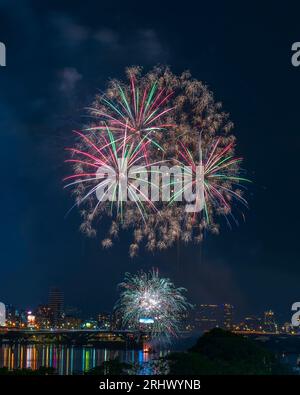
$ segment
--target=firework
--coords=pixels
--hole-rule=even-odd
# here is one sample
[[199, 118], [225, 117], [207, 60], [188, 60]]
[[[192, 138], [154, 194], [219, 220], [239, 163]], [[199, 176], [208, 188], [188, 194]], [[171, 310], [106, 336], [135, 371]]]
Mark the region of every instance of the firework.
[[183, 292], [187, 291], [183, 288], [175, 288], [174, 284], [167, 278], [160, 278], [157, 270], [153, 270], [147, 273], [142, 271], [135, 275], [126, 273], [124, 282], [119, 285], [121, 292], [120, 298], [115, 308], [122, 318], [123, 326], [143, 330], [151, 334], [152, 338], [166, 339], [169, 340], [178, 334], [180, 321], [192, 306], [188, 302]]
[[[133, 239], [128, 250], [131, 257], [137, 255], [141, 245], [150, 251], [167, 249], [179, 241], [190, 242], [200, 242], [206, 232], [218, 233], [222, 216], [229, 225], [239, 222], [233, 213], [238, 202], [247, 207], [247, 203], [243, 195], [243, 183], [248, 181], [243, 176], [240, 167], [242, 159], [235, 156], [235, 138], [230, 132], [233, 126], [220, 103], [216, 103], [212, 94], [202, 82], [192, 79], [188, 72], [176, 77], [168, 68], [155, 68], [143, 77], [140, 68], [127, 69], [128, 84], [113, 80], [104, 94], [96, 97], [90, 109], [90, 121], [82, 131], [77, 132], [78, 138], [76, 147], [68, 149], [73, 157], [67, 161], [73, 164], [74, 174], [66, 178], [76, 197], [76, 205], [81, 208], [82, 221], [81, 230], [90, 236], [94, 236], [100, 228], [98, 220], [107, 215], [111, 220], [111, 225], [102, 240], [103, 247], [107, 248], [112, 246], [122, 230], [132, 230]], [[186, 210], [186, 204], [176, 200], [176, 182], [172, 179], [170, 201], [153, 200], [144, 188], [137, 187], [136, 181], [146, 171], [149, 177], [143, 181], [148, 192], [153, 184], [151, 176], [160, 173], [160, 169], [152, 170], [153, 165], [167, 164], [169, 165], [190, 166], [190, 175], [194, 178], [196, 165], [203, 167], [203, 210], [199, 213], [191, 213]], [[136, 177], [132, 172], [126, 184], [122, 182], [125, 166], [129, 171], [136, 166], [142, 169]], [[104, 179], [105, 167], [115, 170], [116, 179], [108, 185]], [[106, 188], [108, 199], [100, 202], [98, 198], [100, 191]], [[161, 197], [161, 183], [157, 189]], [[182, 193], [190, 186], [184, 186]], [[182, 173], [179, 181], [185, 178]], [[195, 196], [198, 203], [201, 197]], [[124, 193], [129, 199], [123, 199]], [[98, 169], [102, 165], [102, 173]]]
[[125, 128], [128, 131], [127, 136], [128, 141], [133, 140], [138, 141], [145, 137], [155, 144], [153, 136], [156, 132], [161, 132], [175, 125], [167, 122], [167, 116], [175, 108], [167, 106], [173, 94], [171, 90], [166, 87], [160, 87], [158, 80], [151, 81], [141, 81], [137, 82], [137, 78], [133, 70], [128, 70], [129, 80], [129, 85], [122, 85], [119, 81], [114, 81], [111, 85], [107, 93], [97, 97], [93, 107], [89, 108], [90, 114], [96, 120], [96, 124], [86, 130], [105, 130], [108, 124], [111, 130], [123, 136]]
[[[140, 174], [151, 172], [152, 166], [161, 162], [148, 162], [147, 149], [152, 140], [144, 138], [137, 144], [127, 142], [127, 128], [122, 138], [116, 139], [112, 131], [107, 127], [105, 132], [93, 134], [88, 137], [80, 132], [74, 132], [81, 138], [77, 148], [66, 148], [73, 154], [73, 158], [65, 161], [73, 164], [75, 172], [63, 180], [67, 182], [64, 188], [75, 187], [75, 191], [78, 195], [76, 205], [81, 206], [86, 203], [90, 210], [87, 214], [84, 210], [86, 221], [82, 224], [85, 232], [92, 235], [94, 230], [87, 223], [99, 217], [106, 215], [114, 219], [109, 232], [110, 237], [117, 236], [120, 226], [126, 229], [138, 219], [145, 224], [149, 213], [159, 211], [147, 195], [143, 193], [143, 186], [147, 190], [149, 182], [147, 177], [140, 178]], [[103, 247], [107, 248], [112, 246], [112, 238], [105, 238], [102, 242]]]
[[[199, 197], [203, 198], [203, 210], [196, 210], [193, 215], [193, 220], [196, 221], [195, 217], [198, 211], [200, 211], [201, 218], [204, 218], [205, 223], [208, 227], [213, 221], [213, 216], [215, 212], [224, 216], [230, 226], [230, 216], [236, 223], [237, 221], [232, 212], [232, 200], [235, 200], [247, 208], [247, 202], [242, 195], [242, 191], [245, 187], [244, 184], [251, 182], [247, 179], [240, 176], [241, 171], [240, 166], [243, 158], [234, 156], [234, 141], [221, 147], [221, 139], [212, 140], [211, 144], [207, 144], [206, 149], [203, 150], [200, 136], [198, 150], [191, 151], [179, 140], [178, 156], [181, 158], [180, 164], [186, 174], [190, 175], [190, 182], [185, 183], [183, 187], [178, 193], [184, 193], [184, 190], [190, 188], [196, 191], [196, 175], [197, 165], [202, 168], [203, 195]], [[176, 194], [173, 194], [170, 204], [175, 204]]]

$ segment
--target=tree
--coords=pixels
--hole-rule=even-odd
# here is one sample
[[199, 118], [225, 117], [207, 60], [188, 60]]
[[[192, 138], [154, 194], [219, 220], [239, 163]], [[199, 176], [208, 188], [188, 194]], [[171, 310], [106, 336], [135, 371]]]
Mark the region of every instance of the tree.
[[206, 333], [198, 339], [197, 343], [188, 352], [182, 353], [173, 353], [168, 357], [171, 374], [227, 374], [250, 375], [292, 374], [290, 370], [279, 362], [274, 354], [257, 344], [256, 342], [230, 332], [217, 328]]

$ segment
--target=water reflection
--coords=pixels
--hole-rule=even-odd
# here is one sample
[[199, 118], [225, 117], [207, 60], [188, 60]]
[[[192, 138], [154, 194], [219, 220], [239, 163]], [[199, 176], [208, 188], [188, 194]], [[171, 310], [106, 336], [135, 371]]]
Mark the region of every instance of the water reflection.
[[142, 351], [134, 350], [121, 350], [99, 349], [91, 347], [81, 347], [61, 345], [22, 345], [20, 344], [12, 345], [5, 344], [0, 347], [0, 367], [6, 367], [11, 370], [16, 369], [22, 369], [27, 368], [35, 370], [41, 367], [53, 367], [61, 375], [70, 375], [76, 373], [82, 373], [102, 364], [103, 362], [118, 358], [120, 361], [144, 366], [143, 371], [144, 374], [150, 374], [152, 373], [148, 363], [152, 358], [158, 359], [160, 357], [166, 355], [166, 351], [154, 355]]

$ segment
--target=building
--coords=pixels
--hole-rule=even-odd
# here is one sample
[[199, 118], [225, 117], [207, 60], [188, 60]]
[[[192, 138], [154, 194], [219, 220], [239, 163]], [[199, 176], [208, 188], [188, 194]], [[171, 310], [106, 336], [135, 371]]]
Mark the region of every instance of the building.
[[214, 328], [218, 327], [230, 330], [233, 326], [233, 313], [234, 309], [233, 305], [225, 303], [220, 305], [216, 304], [201, 304], [195, 311], [195, 320], [194, 318], [195, 323], [194, 325], [196, 330], [204, 331], [208, 331]]
[[110, 322], [111, 328], [109, 329], [113, 330], [126, 329], [129, 329], [123, 326], [122, 319], [121, 315], [119, 311], [114, 311], [111, 316], [111, 324]]
[[28, 313], [23, 310], [16, 309], [13, 305], [10, 304], [5, 306], [6, 314], [6, 325], [7, 327], [18, 328], [27, 326], [27, 314]]
[[54, 287], [50, 289], [49, 294], [49, 299], [48, 306], [50, 307], [51, 311], [51, 325], [54, 327], [58, 327], [61, 322], [63, 318], [64, 310], [63, 311], [64, 305], [64, 295], [58, 288]]
[[63, 320], [60, 326], [64, 329], [68, 329], [72, 330], [76, 329], [80, 329], [82, 324], [82, 320], [80, 318], [72, 316], [66, 315]]
[[35, 315], [33, 315], [32, 311], [28, 311], [27, 314], [27, 327], [30, 328], [36, 328], [36, 319]]
[[294, 328], [291, 323], [292, 322], [285, 322], [282, 326], [281, 331], [284, 333], [290, 334], [294, 334], [295, 333]]
[[81, 327], [83, 329], [94, 330], [99, 329], [98, 324], [99, 323], [95, 320], [93, 319], [89, 319], [82, 322]]
[[264, 320], [263, 327], [266, 332], [278, 332], [278, 326], [275, 320], [274, 312], [271, 310], [264, 312]]
[[223, 321], [223, 326], [224, 328], [229, 330], [232, 329], [233, 323], [233, 315], [234, 309], [233, 305], [229, 304], [225, 304], [221, 307], [223, 307], [223, 312], [224, 316]]
[[235, 325], [233, 329], [237, 331], [246, 331], [253, 332], [262, 331], [263, 329], [263, 323], [261, 318], [253, 315], [248, 315], [250, 316], [247, 316], [239, 323]]
[[221, 327], [223, 323], [223, 314], [222, 310], [219, 305], [213, 304], [201, 304], [197, 309], [195, 312], [195, 329], [197, 329], [203, 331], [207, 331], [212, 329], [216, 327]]
[[100, 329], [105, 329], [109, 330], [111, 326], [111, 315], [109, 313], [103, 312], [98, 314], [98, 324]]
[[52, 311], [50, 307], [47, 305], [39, 305], [36, 310], [35, 312], [36, 320], [36, 324], [38, 328], [45, 329], [49, 329], [51, 326], [52, 315]]

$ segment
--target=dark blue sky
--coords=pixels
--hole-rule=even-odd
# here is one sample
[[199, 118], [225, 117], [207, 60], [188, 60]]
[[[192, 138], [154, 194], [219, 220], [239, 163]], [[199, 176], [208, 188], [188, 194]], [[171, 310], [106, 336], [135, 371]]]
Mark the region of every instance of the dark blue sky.
[[[300, 10], [295, 3], [287, 2], [280, 8], [272, 3], [243, 2], [241, 6], [225, 1], [146, 2], [58, 1], [0, 0], [0, 40], [7, 46], [7, 67], [0, 68], [1, 200], [0, 300], [29, 308], [46, 300], [49, 286], [58, 285], [65, 292], [66, 304], [78, 306], [88, 314], [111, 308], [117, 295], [116, 287], [126, 272], [156, 266], [179, 286], [188, 288], [191, 302], [228, 302], [236, 305], [238, 312], [259, 313], [269, 306], [288, 319], [291, 304], [300, 299], [299, 224], [298, 206], [299, 196], [299, 115], [300, 69], [291, 65], [291, 44], [300, 40], [297, 16]], [[189, 69], [194, 77], [206, 82], [234, 121], [239, 153], [245, 157], [244, 166], [254, 183], [248, 195], [250, 210], [246, 214], [246, 222], [231, 230], [223, 226], [220, 236], [207, 236], [201, 247], [189, 245], [153, 255], [144, 253], [136, 260], [128, 259], [126, 234], [112, 250], [103, 251], [95, 239], [88, 239], [78, 231], [80, 219], [76, 211], [65, 219], [65, 214], [73, 203], [69, 193], [63, 190], [62, 178], [66, 175], [64, 148], [73, 140], [71, 129], [82, 124], [84, 111], [94, 94], [103, 89], [108, 78], [122, 78], [125, 66], [141, 64], [146, 71], [158, 63], [168, 64], [176, 74]]]

